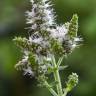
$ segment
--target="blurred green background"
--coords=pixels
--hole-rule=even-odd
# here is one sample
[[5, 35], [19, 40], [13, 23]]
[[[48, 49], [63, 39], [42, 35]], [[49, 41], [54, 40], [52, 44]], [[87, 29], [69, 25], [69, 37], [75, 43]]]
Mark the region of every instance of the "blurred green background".
[[[26, 27], [25, 20], [24, 12], [30, 8], [29, 0], [0, 0], [0, 96], [51, 96], [51, 94], [45, 89], [36, 87], [37, 83], [37, 82], [34, 78], [30, 78], [27, 76], [23, 76], [22, 73], [16, 71], [14, 67], [14, 66], [18, 61], [21, 57], [21, 53], [19, 49], [15, 45], [13, 41], [11, 40], [16, 36], [23, 36], [27, 34], [27, 30], [23, 29]], [[79, 83], [77, 87], [71, 92], [67, 95], [72, 96], [96, 96], [96, 56], [96, 7], [96, 0], [51, 0], [54, 4], [54, 8], [56, 12], [57, 16], [57, 23], [63, 23], [69, 21], [74, 13], [77, 13], [79, 17], [79, 30], [78, 35], [80, 35], [84, 40], [83, 45], [79, 48], [75, 50], [74, 51], [68, 58], [68, 60], [66, 60], [62, 63], [70, 65], [68, 66], [70, 67], [61, 72], [62, 76], [62, 81], [66, 80], [66, 76], [72, 72], [77, 72], [79, 75]]]

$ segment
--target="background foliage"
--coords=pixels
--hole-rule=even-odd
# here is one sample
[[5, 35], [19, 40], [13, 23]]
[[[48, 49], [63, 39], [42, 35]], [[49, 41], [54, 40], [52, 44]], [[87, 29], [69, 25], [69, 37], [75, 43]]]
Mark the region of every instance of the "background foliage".
[[[48, 91], [45, 89], [38, 88], [36, 85], [37, 81], [33, 78], [29, 78], [26, 76], [22, 76], [22, 73], [18, 72], [14, 69], [14, 66], [20, 58], [22, 54], [21, 54], [20, 50], [16, 47], [12, 41], [12, 40], [14, 37], [15, 36], [22, 35], [27, 35], [27, 30], [23, 29], [26, 27], [25, 20], [24, 12], [30, 8], [28, 0], [0, 0], [0, 96], [45, 96], [46, 93], [48, 93], [48, 96], [50, 95]], [[62, 80], [65, 79], [66, 81], [66, 77], [63, 75], [65, 74], [68, 76], [71, 71], [76, 72], [79, 74], [79, 81], [80, 79], [78, 86], [68, 95], [72, 94], [72, 96], [95, 96], [96, 94], [96, 90], [95, 92], [96, 86], [96, 72], [95, 74], [96, 68], [96, 43], [95, 44], [96, 38], [96, 1], [94, 0], [52, 0], [52, 1], [54, 4], [54, 8], [57, 14], [57, 23], [63, 23], [70, 20], [73, 14], [76, 13], [79, 15], [79, 30], [78, 34], [85, 39], [82, 46], [74, 51], [68, 58], [68, 60], [66, 60], [65, 59], [64, 64], [68, 64], [70, 66], [66, 70], [61, 72], [62, 76]]]

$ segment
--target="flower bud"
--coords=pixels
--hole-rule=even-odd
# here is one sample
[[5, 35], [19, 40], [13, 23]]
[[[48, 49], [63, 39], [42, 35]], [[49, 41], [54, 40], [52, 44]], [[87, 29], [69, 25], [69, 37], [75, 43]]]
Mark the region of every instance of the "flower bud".
[[71, 91], [78, 83], [78, 75], [75, 73], [71, 73], [73, 74], [69, 75], [68, 80], [66, 83], [66, 86], [68, 87], [66, 87], [68, 91]]

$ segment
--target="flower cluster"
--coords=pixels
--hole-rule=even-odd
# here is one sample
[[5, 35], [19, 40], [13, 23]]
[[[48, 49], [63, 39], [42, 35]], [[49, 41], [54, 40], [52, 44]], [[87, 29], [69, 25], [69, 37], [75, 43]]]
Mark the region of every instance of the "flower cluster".
[[[14, 40], [16, 43], [21, 49], [24, 55], [21, 61], [18, 62], [15, 66], [16, 69], [18, 70], [22, 70], [24, 71], [24, 75], [28, 75], [36, 77], [38, 81], [42, 84], [46, 85], [47, 87], [51, 92], [51, 93], [55, 94], [54, 96], [56, 96], [56, 94], [54, 91], [47, 86], [51, 86], [47, 84], [48, 75], [45, 74], [48, 74], [53, 73], [53, 74], [57, 72], [59, 74], [57, 71], [58, 71], [61, 69], [63, 69], [67, 67], [65, 66], [60, 66], [64, 56], [66, 56], [72, 52], [74, 48], [78, 46], [78, 42], [82, 40], [77, 36], [78, 26], [78, 16], [75, 14], [69, 22], [62, 25], [60, 25], [56, 24], [55, 20], [56, 18], [54, 10], [52, 9], [52, 5], [50, 1], [48, 0], [30, 0], [32, 7], [31, 11], [27, 11], [26, 14], [27, 17], [26, 22], [30, 27], [28, 27], [30, 34], [29, 38], [23, 37], [25, 38], [19, 37], [15, 37]], [[55, 60], [56, 57], [57, 58], [59, 59], [57, 63]], [[56, 85], [59, 86], [59, 90], [60, 88], [60, 82]], [[62, 92], [58, 92], [58, 94], [64, 94]], [[72, 77], [72, 80], [69, 80], [68, 83], [70, 83], [73, 79]], [[59, 81], [58, 75], [57, 78], [58, 79]], [[53, 57], [54, 57], [54, 59], [52, 59]], [[56, 75], [54, 75], [55, 76], [56, 78]], [[57, 89], [58, 91], [58, 86]], [[71, 76], [73, 76], [74, 74]], [[73, 84], [72, 86], [74, 86]], [[57, 95], [58, 96], [60, 95]]]
[[68, 91], [71, 91], [78, 83], [78, 75], [75, 73], [71, 73], [73, 74], [69, 75], [68, 80], [66, 83], [66, 86], [68, 87], [66, 87]]

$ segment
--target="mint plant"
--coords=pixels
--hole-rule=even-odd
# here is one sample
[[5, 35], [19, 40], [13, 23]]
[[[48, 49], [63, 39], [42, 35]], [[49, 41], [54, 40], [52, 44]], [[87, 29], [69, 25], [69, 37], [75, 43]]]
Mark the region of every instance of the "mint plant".
[[[66, 68], [67, 68], [67, 66], [63, 64], [63, 65], [61, 64], [64, 58], [67, 58], [68, 55], [71, 54], [74, 49], [78, 46], [78, 42], [82, 41], [81, 40], [81, 38], [78, 38], [77, 34], [78, 28], [78, 17], [75, 13], [70, 21], [62, 25], [58, 25], [55, 21], [56, 21], [56, 14], [54, 11], [50, 0], [30, 0], [31, 5], [32, 3], [32, 7], [31, 11], [27, 11], [26, 14], [26, 23], [29, 27], [28, 28], [28, 37], [16, 37], [13, 39], [16, 44], [20, 47], [23, 54], [22, 60], [18, 62], [15, 66], [16, 69], [18, 70], [22, 70], [24, 75], [29, 75], [30, 77], [34, 77], [38, 80], [39, 86], [44, 87], [45, 87], [50, 91], [53, 96], [67, 96], [68, 92], [70, 92], [78, 83], [78, 76], [76, 73], [72, 73], [68, 78], [68, 81], [66, 81], [66, 87], [62, 86], [60, 73], [58, 72], [60, 71]], [[50, 74], [54, 74], [51, 76], [53, 76], [52, 83], [48, 82], [50, 81]]]

